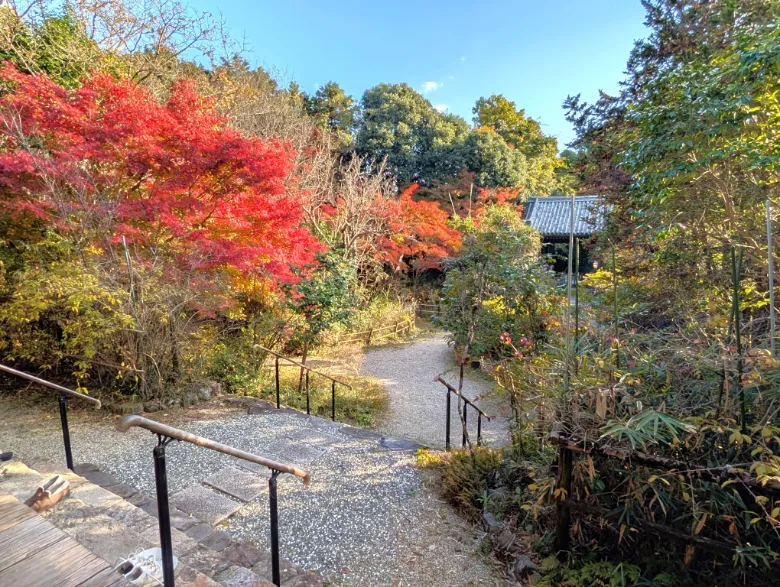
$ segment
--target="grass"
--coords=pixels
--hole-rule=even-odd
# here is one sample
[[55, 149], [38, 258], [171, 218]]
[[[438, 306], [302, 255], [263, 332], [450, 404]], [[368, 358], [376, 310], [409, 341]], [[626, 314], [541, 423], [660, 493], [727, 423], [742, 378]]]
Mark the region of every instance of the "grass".
[[[350, 385], [351, 389], [336, 383], [336, 421], [368, 428], [376, 425], [387, 404], [387, 392], [375, 379], [366, 377], [339, 375], [333, 377]], [[306, 412], [305, 382], [303, 391], [298, 393], [299, 368], [283, 366], [280, 370], [280, 399], [282, 405]], [[331, 381], [312, 372], [309, 379], [310, 414], [326, 418], [331, 418]], [[265, 371], [257, 396], [275, 403], [275, 385], [274, 372], [272, 368]]]

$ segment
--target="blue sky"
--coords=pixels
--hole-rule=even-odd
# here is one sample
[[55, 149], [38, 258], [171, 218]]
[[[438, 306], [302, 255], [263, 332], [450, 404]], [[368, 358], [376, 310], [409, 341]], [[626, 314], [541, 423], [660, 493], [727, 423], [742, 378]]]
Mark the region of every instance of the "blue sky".
[[558, 137], [561, 150], [574, 136], [560, 106], [567, 95], [581, 93], [585, 100], [596, 99], [599, 88], [615, 93], [634, 40], [646, 36], [640, 0], [453, 0], [449, 2], [428, 0], [361, 1], [291, 0], [190, 0], [195, 9], [221, 14], [233, 36], [245, 36], [251, 51], [246, 58], [298, 82], [304, 91], [313, 92], [317, 86], [334, 80], [356, 99], [367, 89], [379, 83], [409, 83], [433, 103], [472, 122], [471, 108], [479, 97], [499, 93], [516, 102], [530, 116], [540, 120], [546, 133]]

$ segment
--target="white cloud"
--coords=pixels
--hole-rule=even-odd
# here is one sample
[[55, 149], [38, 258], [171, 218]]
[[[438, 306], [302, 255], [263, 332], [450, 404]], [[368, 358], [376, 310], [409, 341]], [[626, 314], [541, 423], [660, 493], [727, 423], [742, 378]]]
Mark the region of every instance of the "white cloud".
[[434, 108], [441, 113], [444, 113], [449, 110], [449, 105], [447, 104], [438, 104], [434, 105]]
[[443, 85], [442, 83], [434, 81], [426, 81], [422, 86], [422, 93], [427, 94], [436, 90], [440, 89]]
[[466, 57], [465, 56], [461, 56], [460, 58], [460, 62], [462, 63], [466, 61]]

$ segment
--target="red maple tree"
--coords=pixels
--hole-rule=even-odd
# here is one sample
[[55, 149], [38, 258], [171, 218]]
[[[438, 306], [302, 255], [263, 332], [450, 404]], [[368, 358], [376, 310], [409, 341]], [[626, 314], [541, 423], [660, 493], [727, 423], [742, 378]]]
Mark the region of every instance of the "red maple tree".
[[298, 198], [285, 187], [285, 180], [292, 170], [294, 152], [283, 142], [243, 136], [216, 113], [210, 102], [197, 94], [189, 83], [179, 82], [172, 87], [167, 104], [160, 104], [142, 87], [97, 73], [76, 90], [66, 90], [44, 76], [25, 75], [6, 62], [0, 69], [0, 212], [11, 219], [7, 229], [7, 238], [30, 236], [44, 224], [62, 231], [78, 231], [109, 244], [125, 236], [135, 250], [147, 251], [147, 257], [166, 254], [182, 274], [226, 270], [230, 275], [262, 280], [265, 284], [296, 279], [290, 267], [308, 265], [321, 246], [303, 226], [303, 211]]
[[420, 271], [440, 266], [442, 260], [455, 252], [460, 245], [460, 233], [448, 225], [449, 216], [437, 202], [412, 200], [412, 196], [418, 188], [418, 184], [413, 184], [400, 194], [399, 199], [388, 201], [386, 217], [390, 227], [390, 236], [381, 239], [379, 256], [382, 261], [389, 264], [395, 272], [410, 270]]

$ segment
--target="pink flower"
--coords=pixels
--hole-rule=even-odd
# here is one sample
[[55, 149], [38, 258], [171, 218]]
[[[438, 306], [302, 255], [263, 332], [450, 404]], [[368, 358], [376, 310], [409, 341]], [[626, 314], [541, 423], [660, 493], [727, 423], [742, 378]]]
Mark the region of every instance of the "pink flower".
[[508, 332], [504, 332], [500, 335], [499, 339], [501, 343], [506, 344], [510, 344], [512, 343], [512, 339]]

